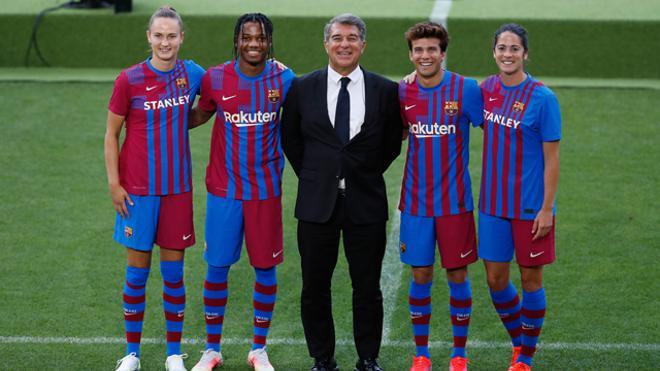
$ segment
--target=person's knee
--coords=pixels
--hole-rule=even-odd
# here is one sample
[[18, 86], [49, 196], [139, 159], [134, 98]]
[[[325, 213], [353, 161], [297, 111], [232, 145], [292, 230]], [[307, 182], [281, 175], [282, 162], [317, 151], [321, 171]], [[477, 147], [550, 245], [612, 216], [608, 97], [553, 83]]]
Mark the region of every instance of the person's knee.
[[432, 281], [433, 277], [434, 269], [433, 271], [433, 266], [415, 266], [411, 268], [414, 282], [418, 284], [426, 284]]
[[466, 281], [468, 277], [468, 275], [467, 266], [466, 266], [454, 269], [447, 269], [446, 273], [448, 281], [449, 281], [453, 283], [460, 284]]
[[530, 292], [536, 291], [542, 288], [542, 267], [527, 268], [521, 267], [521, 283], [522, 287], [525, 291]]
[[487, 282], [490, 289], [494, 291], [500, 291], [506, 288], [509, 282], [509, 277], [508, 272], [494, 271], [487, 271]]

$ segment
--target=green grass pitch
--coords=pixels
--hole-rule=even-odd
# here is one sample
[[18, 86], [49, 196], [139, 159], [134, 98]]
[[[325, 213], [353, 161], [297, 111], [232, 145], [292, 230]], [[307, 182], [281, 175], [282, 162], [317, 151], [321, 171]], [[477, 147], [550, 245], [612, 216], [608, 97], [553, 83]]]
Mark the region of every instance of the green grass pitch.
[[[0, 83], [0, 167], [1, 171], [0, 268], [0, 370], [108, 370], [123, 353], [123, 323], [120, 295], [125, 262], [125, 250], [111, 240], [114, 216], [107, 190], [102, 151], [107, 101], [113, 85], [107, 83]], [[660, 315], [658, 311], [659, 214], [656, 193], [660, 175], [657, 147], [657, 123], [660, 116], [660, 90], [582, 89], [556, 88], [563, 112], [564, 136], [561, 146], [561, 175], [558, 200], [558, 262], [546, 268], [545, 283], [548, 294], [548, 313], [535, 370], [581, 369], [612, 370], [628, 368], [653, 369], [660, 363]], [[284, 182], [285, 263], [279, 268], [280, 287], [271, 334], [270, 355], [279, 370], [304, 370], [310, 367], [299, 318], [300, 271], [295, 240], [295, 221], [292, 216], [296, 184], [292, 170], [286, 167]], [[184, 337], [197, 344], [184, 343], [183, 350], [190, 354], [189, 368], [196, 362], [204, 334], [201, 294], [205, 266], [202, 259], [205, 208], [204, 169], [207, 162], [211, 124], [190, 132], [194, 166], [195, 210], [198, 245], [189, 250], [186, 259], [187, 306]], [[469, 351], [472, 370], [504, 369], [509, 356], [505, 333], [489, 301], [482, 264], [471, 266], [474, 308]], [[254, 274], [244, 259], [230, 270], [230, 294], [224, 327], [226, 370], [246, 370], [245, 360], [251, 336], [251, 285]], [[381, 350], [381, 363], [389, 370], [407, 370], [413, 350], [406, 301], [409, 271], [400, 269], [397, 256], [388, 272], [401, 279], [389, 298], [388, 341]], [[143, 370], [162, 369], [164, 358], [164, 322], [161, 305], [161, 283], [156, 254], [148, 288], [144, 338], [157, 340], [143, 346]], [[334, 308], [338, 338], [337, 357], [343, 370], [350, 369], [356, 357], [351, 334], [350, 286], [344, 257], [341, 253], [334, 281]], [[448, 363], [450, 332], [444, 274], [437, 270], [433, 293], [434, 305], [431, 334], [433, 362], [442, 369]], [[473, 129], [471, 148], [471, 167], [475, 192], [479, 182], [481, 132]], [[396, 205], [404, 154], [393, 165], [387, 176], [392, 208]], [[71, 337], [77, 344], [53, 344], [51, 338]]]

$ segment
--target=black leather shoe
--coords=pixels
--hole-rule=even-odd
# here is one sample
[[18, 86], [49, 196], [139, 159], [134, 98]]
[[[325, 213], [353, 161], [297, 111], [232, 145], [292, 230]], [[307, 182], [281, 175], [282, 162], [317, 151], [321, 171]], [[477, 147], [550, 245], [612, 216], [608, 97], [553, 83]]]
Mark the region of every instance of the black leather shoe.
[[376, 359], [368, 358], [364, 359], [360, 359], [356, 364], [356, 366], [355, 371], [385, 371], [378, 364]]
[[331, 359], [315, 359], [315, 360], [314, 364], [310, 371], [339, 371], [339, 369], [336, 362], [334, 358], [329, 358]]

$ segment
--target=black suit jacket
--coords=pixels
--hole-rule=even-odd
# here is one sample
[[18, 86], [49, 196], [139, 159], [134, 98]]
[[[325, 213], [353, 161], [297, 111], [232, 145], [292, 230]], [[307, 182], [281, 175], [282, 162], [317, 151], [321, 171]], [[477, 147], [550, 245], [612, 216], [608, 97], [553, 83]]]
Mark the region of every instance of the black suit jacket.
[[319, 223], [327, 222], [332, 214], [337, 197], [340, 176], [344, 177], [346, 184], [346, 213], [353, 223], [365, 224], [388, 220], [388, 207], [384, 180], [382, 174], [401, 151], [402, 127], [397, 84], [387, 79], [364, 70], [365, 98], [365, 118], [360, 131], [344, 146], [337, 136], [328, 114], [327, 105], [327, 67], [295, 79], [285, 100], [281, 124], [283, 149], [299, 180], [295, 216], [300, 220]]

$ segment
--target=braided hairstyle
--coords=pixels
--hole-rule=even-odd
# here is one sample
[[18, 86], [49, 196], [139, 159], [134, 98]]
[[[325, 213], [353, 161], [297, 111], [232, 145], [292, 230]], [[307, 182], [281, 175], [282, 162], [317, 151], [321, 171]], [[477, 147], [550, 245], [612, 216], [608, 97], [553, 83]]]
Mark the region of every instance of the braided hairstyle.
[[238, 53], [237, 49], [239, 36], [245, 23], [254, 22], [260, 24], [262, 31], [266, 37], [269, 47], [267, 57], [268, 60], [274, 58], [273, 33], [273, 25], [271, 20], [265, 15], [261, 13], [247, 13], [238, 18], [236, 23], [234, 33], [233, 54], [234, 58], [238, 58]]

